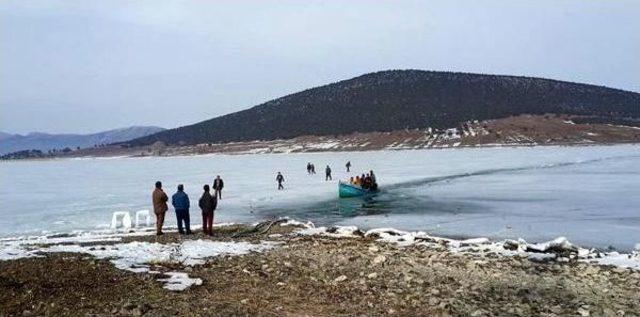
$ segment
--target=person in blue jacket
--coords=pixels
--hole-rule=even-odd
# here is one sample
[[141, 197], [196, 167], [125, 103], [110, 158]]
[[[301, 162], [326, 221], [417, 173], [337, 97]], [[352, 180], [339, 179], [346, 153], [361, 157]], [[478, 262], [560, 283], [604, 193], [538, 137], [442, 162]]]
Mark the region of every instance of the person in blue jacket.
[[191, 234], [190, 226], [190, 222], [189, 211], [190, 203], [188, 195], [184, 191], [184, 187], [181, 183], [177, 188], [177, 192], [172, 196], [172, 204], [175, 209], [176, 214], [177, 218], [178, 229], [180, 234], [185, 234], [185, 230], [183, 230], [183, 221], [184, 223], [184, 227], [186, 230], [186, 234]]

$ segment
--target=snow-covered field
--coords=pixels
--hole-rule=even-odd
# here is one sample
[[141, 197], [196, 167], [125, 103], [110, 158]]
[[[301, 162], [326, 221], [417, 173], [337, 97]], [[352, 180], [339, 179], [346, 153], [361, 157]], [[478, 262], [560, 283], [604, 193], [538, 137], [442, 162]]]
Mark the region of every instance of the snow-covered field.
[[[155, 180], [162, 180], [169, 195], [173, 193], [177, 184], [183, 183], [192, 201], [192, 223], [200, 224], [197, 202], [203, 184], [212, 182], [215, 175], [221, 174], [226, 184], [215, 221], [251, 223], [266, 218], [286, 216], [325, 225], [356, 225], [362, 228], [391, 227], [403, 230], [424, 231], [435, 235], [490, 238], [494, 240], [523, 238], [529, 241], [546, 241], [562, 235], [580, 245], [631, 251], [640, 239], [640, 145], [619, 145], [613, 146], [570, 147], [473, 148], [457, 149], [251, 155], [211, 155], [203, 156], [22, 161], [0, 163], [0, 236], [8, 237], [71, 232], [77, 230], [103, 230], [108, 228], [113, 211], [150, 209], [150, 196]], [[354, 172], [376, 171], [383, 192], [372, 202], [337, 199], [337, 181], [353, 175], [345, 172], [344, 165], [349, 159]], [[275, 175], [280, 170], [286, 178], [284, 191], [276, 191]], [[327, 164], [333, 169], [333, 181], [324, 181], [324, 168]], [[306, 162], [314, 162], [318, 175], [306, 175]], [[173, 212], [168, 212], [168, 225], [174, 225]]]

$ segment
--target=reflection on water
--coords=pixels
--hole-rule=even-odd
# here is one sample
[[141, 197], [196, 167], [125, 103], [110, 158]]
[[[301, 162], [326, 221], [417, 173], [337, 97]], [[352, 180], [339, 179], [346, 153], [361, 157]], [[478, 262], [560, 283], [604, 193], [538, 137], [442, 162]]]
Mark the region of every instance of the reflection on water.
[[376, 193], [374, 194], [361, 197], [341, 198], [337, 200], [336, 209], [340, 216], [345, 217], [352, 217], [379, 214], [383, 214], [391, 211], [389, 205], [385, 201], [376, 199], [381, 194]]

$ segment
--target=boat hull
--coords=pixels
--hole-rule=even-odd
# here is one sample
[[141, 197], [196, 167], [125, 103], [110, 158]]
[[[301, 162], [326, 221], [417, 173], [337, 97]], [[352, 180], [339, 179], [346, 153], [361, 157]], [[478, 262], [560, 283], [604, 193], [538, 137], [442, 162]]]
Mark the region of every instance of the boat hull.
[[359, 197], [369, 195], [376, 192], [377, 191], [373, 191], [365, 189], [346, 183], [340, 182], [339, 185], [339, 197], [342, 198], [355, 197]]

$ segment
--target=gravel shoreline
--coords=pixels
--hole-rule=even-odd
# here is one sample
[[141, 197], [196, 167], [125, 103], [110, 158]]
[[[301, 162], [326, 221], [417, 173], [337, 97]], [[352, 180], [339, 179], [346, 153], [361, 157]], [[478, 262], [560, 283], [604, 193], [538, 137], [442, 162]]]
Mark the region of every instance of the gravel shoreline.
[[167, 291], [153, 274], [130, 272], [118, 269], [107, 259], [98, 259], [83, 253], [48, 253], [41, 257], [25, 258], [0, 262], [0, 316], [319, 316], [611, 316], [640, 316], [640, 272], [623, 268], [590, 264], [567, 257], [565, 261], [536, 261], [520, 256], [506, 256], [490, 252], [454, 252], [441, 242], [408, 245], [384, 242], [374, 235], [346, 237], [294, 234], [301, 227], [291, 226], [274, 226], [265, 231], [250, 232], [247, 226], [219, 227], [212, 238], [197, 234], [185, 237], [172, 233], [161, 236], [133, 236], [124, 238], [122, 242], [145, 241], [165, 244], [197, 239], [232, 242], [239, 241], [255, 243], [265, 241], [278, 243], [277, 247], [264, 252], [252, 252], [242, 255], [223, 255], [210, 258], [202, 265], [186, 266], [179, 263], [153, 263], [153, 270], [161, 272], [180, 271], [202, 280], [202, 285], [191, 287], [181, 292]]

